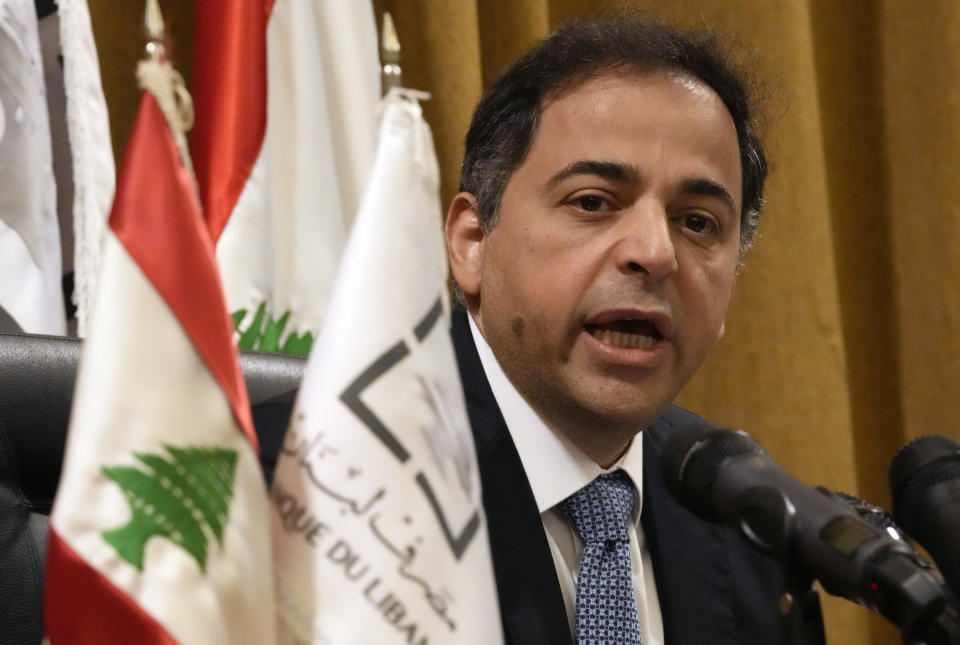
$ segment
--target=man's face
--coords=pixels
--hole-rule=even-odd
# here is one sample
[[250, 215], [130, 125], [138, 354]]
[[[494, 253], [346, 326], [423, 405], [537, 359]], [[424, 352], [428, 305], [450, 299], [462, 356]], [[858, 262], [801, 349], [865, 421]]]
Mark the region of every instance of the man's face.
[[512, 383], [549, 424], [566, 433], [596, 460], [609, 444], [614, 452], [660, 413], [703, 361], [708, 351], [723, 333], [723, 323], [737, 268], [742, 196], [739, 151], [733, 120], [717, 95], [700, 81], [658, 73], [629, 74], [597, 76], [546, 103], [528, 155], [509, 180], [502, 198], [499, 222], [477, 245], [478, 286], [466, 294], [481, 330]]

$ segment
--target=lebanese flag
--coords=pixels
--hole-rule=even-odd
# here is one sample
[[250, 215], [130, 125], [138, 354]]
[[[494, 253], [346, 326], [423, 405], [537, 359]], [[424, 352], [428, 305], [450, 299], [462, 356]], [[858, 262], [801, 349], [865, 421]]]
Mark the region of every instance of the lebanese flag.
[[248, 403], [210, 242], [193, 182], [162, 106], [174, 105], [170, 94], [145, 92], [130, 140], [104, 242], [101, 274], [79, 370], [62, 475], [52, 514], [46, 574], [45, 627], [53, 645], [80, 643], [231, 643], [274, 643], [273, 595], [266, 495]]
[[323, 319], [347, 232], [361, 199], [374, 154], [380, 71], [374, 15], [370, 0], [239, 0], [195, 3], [193, 88], [196, 122], [191, 137], [191, 149], [204, 210], [214, 241], [228, 304], [240, 347], [307, 355]]

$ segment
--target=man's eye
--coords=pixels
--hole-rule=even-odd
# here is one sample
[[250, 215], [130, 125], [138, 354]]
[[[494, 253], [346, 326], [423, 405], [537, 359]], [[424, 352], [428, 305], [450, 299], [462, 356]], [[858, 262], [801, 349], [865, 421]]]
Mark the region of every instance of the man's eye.
[[589, 212], [593, 212], [601, 210], [604, 206], [604, 199], [595, 195], [586, 195], [576, 199], [575, 203], [582, 209]]
[[688, 229], [696, 233], [708, 232], [716, 229], [716, 227], [710, 218], [703, 215], [692, 214], [684, 217], [684, 226]]

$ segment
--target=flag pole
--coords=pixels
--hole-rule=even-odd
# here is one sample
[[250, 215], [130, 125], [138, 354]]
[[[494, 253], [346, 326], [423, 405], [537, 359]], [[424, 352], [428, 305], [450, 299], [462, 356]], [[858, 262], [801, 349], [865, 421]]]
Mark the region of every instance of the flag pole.
[[153, 94], [162, 112], [167, 120], [183, 162], [195, 184], [196, 180], [185, 134], [193, 127], [195, 113], [192, 99], [182, 74], [171, 65], [167, 55], [165, 23], [157, 0], [146, 0], [145, 5], [144, 22], [147, 38], [145, 49], [148, 57], [138, 63], [137, 77], [141, 87]]
[[384, 96], [393, 88], [399, 88], [403, 86], [402, 70], [400, 66], [400, 60], [401, 48], [392, 17], [389, 11], [383, 13], [380, 53], [382, 66], [382, 92]]
[[163, 42], [165, 35], [165, 25], [159, 5], [158, 0], [146, 0], [145, 8], [144, 23], [148, 40], [145, 47], [149, 57], [155, 61], [159, 61], [165, 58], [165, 48]]

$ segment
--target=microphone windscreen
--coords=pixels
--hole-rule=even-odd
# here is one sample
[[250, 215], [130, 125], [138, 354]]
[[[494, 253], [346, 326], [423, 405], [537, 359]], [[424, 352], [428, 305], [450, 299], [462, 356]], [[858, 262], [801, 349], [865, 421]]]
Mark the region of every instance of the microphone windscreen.
[[720, 520], [711, 501], [713, 487], [722, 465], [728, 458], [745, 453], [763, 452], [763, 448], [747, 434], [737, 431], [696, 426], [686, 426], [674, 429], [668, 437], [661, 456], [661, 465], [668, 488], [692, 510], [702, 517], [712, 520]]
[[688, 425], [673, 428], [667, 436], [661, 451], [660, 464], [662, 472], [668, 486], [674, 494], [679, 494], [680, 484], [687, 455], [693, 445], [705, 437], [711, 429], [696, 425]]
[[920, 498], [932, 487], [943, 482], [953, 480], [960, 481], [960, 443], [950, 438], [934, 435], [918, 437], [904, 446], [893, 459], [889, 471], [889, 480], [894, 502], [894, 515], [906, 531], [912, 534], [917, 530], [920, 515], [924, 506]]

